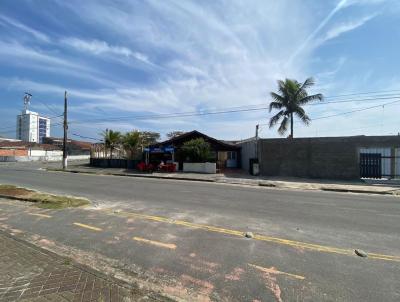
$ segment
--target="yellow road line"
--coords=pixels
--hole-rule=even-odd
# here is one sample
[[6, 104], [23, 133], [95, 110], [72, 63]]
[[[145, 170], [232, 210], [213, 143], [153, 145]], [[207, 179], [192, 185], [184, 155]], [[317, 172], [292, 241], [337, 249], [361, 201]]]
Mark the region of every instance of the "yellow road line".
[[80, 223], [74, 222], [73, 224], [77, 226], [78, 226], [92, 230], [97, 231], [103, 231], [101, 230], [103, 229], [92, 226]]
[[267, 268], [259, 266], [252, 264], [248, 264], [249, 266], [254, 268], [265, 273], [273, 274], [277, 274], [284, 275], [295, 278], [300, 280], [304, 280], [305, 278], [304, 276], [288, 273], [276, 270], [275, 268], [271, 267], [272, 268]]
[[147, 239], [139, 237], [133, 237], [132, 239], [136, 241], [137, 241], [141, 242], [146, 243], [160, 247], [166, 248], [169, 249], [176, 249], [176, 245], [174, 244], [169, 244], [160, 242]]
[[[240, 237], [244, 237], [244, 232], [242, 231], [229, 229], [184, 221], [170, 219], [165, 217], [141, 214], [132, 212], [127, 212], [123, 211], [115, 212], [104, 208], [103, 212], [115, 215], [115, 214], [126, 217], [131, 217], [146, 220], [167, 223], [175, 225], [184, 226], [195, 229], [199, 229], [207, 231], [221, 233]], [[327, 246], [297, 241], [281, 238], [262, 235], [255, 234], [253, 239], [255, 240], [274, 243], [289, 246], [296, 248], [301, 248], [314, 251], [337, 254], [350, 256], [354, 256], [354, 250], [350, 249], [346, 249]], [[368, 258], [373, 259], [391, 261], [400, 262], [400, 256], [396, 256], [374, 253], [368, 253]]]
[[28, 213], [28, 215], [32, 215], [46, 218], [51, 218], [52, 216], [44, 214], [36, 213]]

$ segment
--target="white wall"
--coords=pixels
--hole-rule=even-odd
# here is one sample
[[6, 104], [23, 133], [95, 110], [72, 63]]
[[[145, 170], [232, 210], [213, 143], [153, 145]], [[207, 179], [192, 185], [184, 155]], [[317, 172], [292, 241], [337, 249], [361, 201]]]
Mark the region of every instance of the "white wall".
[[183, 163], [183, 171], [185, 172], [204, 173], [211, 174], [215, 174], [216, 172], [216, 163], [211, 163], [208, 162], [204, 163]]
[[[62, 153], [61, 151], [61, 155], [53, 154], [51, 155], [49, 154], [45, 156], [37, 156], [39, 155], [33, 156], [0, 156], [0, 162], [22, 162], [33, 161], [54, 162], [61, 162], [62, 160]], [[73, 156], [68, 156], [68, 161], [81, 160], [87, 160], [91, 157], [88, 155], [75, 155]]]
[[62, 156], [63, 152], [60, 150], [53, 150], [49, 151], [43, 150], [30, 150], [29, 152], [29, 156], [34, 157], [46, 156], [51, 157], [58, 156]]

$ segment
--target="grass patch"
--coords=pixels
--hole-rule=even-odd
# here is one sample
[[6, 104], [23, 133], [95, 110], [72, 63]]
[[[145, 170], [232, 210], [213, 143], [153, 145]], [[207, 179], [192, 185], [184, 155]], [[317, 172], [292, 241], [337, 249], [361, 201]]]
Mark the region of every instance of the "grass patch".
[[80, 198], [68, 196], [62, 196], [38, 192], [31, 190], [11, 185], [0, 185], [0, 197], [16, 199], [35, 203], [38, 207], [42, 208], [57, 209], [72, 207], [77, 207], [86, 205], [90, 203], [90, 201], [84, 198]]
[[66, 266], [70, 266], [72, 263], [73, 262], [69, 259], [64, 259], [62, 263], [62, 264]]
[[23, 188], [20, 188], [13, 185], [0, 185], [0, 194], [5, 195], [18, 196], [25, 195], [29, 195], [33, 193], [34, 191]]

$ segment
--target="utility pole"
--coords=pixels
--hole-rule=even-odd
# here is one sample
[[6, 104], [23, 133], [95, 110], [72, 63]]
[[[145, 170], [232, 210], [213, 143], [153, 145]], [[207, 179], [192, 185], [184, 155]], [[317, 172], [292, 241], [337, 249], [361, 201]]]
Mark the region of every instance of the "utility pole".
[[256, 125], [255, 141], [255, 158], [259, 159], [258, 158], [258, 138], [259, 128], [259, 124]]
[[63, 147], [63, 169], [65, 170], [67, 167], [67, 132], [68, 128], [67, 117], [67, 91], [65, 91], [64, 100], [64, 122], [63, 124], [64, 128]]

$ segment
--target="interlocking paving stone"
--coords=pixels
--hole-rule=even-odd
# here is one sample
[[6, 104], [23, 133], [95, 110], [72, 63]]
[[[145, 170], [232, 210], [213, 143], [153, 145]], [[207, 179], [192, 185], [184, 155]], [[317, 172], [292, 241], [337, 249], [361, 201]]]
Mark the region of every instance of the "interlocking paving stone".
[[64, 258], [47, 253], [43, 253], [40, 249], [16, 240], [0, 232], [0, 302], [14, 301], [53, 302], [70, 302], [75, 301], [79, 302], [92, 301], [112, 302], [123, 301], [139, 301], [141, 298], [137, 293], [133, 294], [128, 290], [111, 281], [102, 278], [77, 267], [70, 265], [65, 265]]

